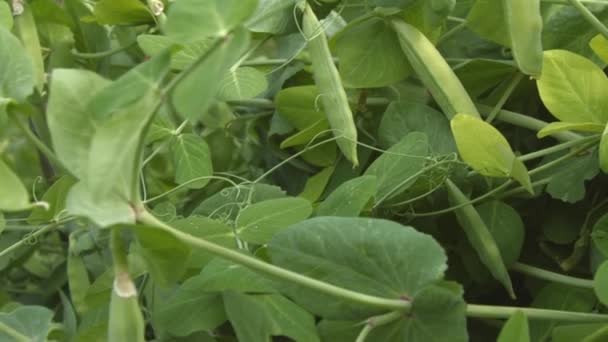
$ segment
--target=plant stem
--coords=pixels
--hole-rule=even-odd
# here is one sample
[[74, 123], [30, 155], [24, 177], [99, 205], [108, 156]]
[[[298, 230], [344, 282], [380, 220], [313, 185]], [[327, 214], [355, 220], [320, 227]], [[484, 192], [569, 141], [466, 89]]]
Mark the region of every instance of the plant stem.
[[502, 108], [513, 92], [517, 86], [523, 78], [523, 74], [518, 72], [512, 78], [510, 82], [502, 95], [497, 103], [492, 110], [488, 115], [485, 121], [491, 123], [495, 119], [497, 114]]
[[13, 338], [15, 341], [20, 342], [27, 342], [32, 340], [29, 337], [22, 334], [8, 325], [3, 322], [0, 322], [0, 331], [1, 331], [5, 334]]
[[549, 281], [573, 286], [577, 287], [588, 288], [593, 289], [593, 281], [591, 280], [573, 277], [554, 272], [549, 271], [525, 264], [517, 262], [511, 266], [510, 269], [530, 276]]
[[110, 247], [115, 273], [115, 275], [122, 274], [128, 274], [128, 266], [127, 255], [121, 234], [122, 230], [119, 228], [112, 228], [110, 234]]
[[[509, 197], [521, 193], [527, 193], [527, 189], [522, 186], [520, 186], [504, 192], [498, 195], [497, 198], [498, 199]], [[551, 177], [547, 177], [547, 178], [542, 179], [531, 183], [532, 187], [533, 188], [540, 185], [545, 185], [549, 183], [552, 179]]]
[[584, 137], [580, 139], [576, 140], [567, 141], [567, 142], [556, 145], [543, 149], [518, 157], [519, 160], [523, 161], [527, 161], [539, 158], [548, 155], [582, 144], [592, 141], [600, 141], [600, 135], [594, 135], [592, 136]]
[[67, 222], [76, 219], [74, 218], [69, 218], [62, 221], [55, 222], [45, 226], [41, 228], [30, 234], [26, 234], [24, 238], [0, 252], [0, 258], [4, 257], [20, 247], [30, 241], [34, 241], [39, 236]]
[[464, 29], [465, 29], [467, 24], [466, 21], [461, 21], [463, 22], [460, 22], [441, 36], [439, 38], [436, 43], [437, 47], [440, 44], [453, 36]]
[[403, 316], [403, 312], [399, 311], [394, 311], [389, 313], [381, 315], [368, 318], [364, 327], [361, 331], [357, 338], [355, 342], [364, 342], [371, 331], [376, 327], [388, 324], [395, 321]]
[[[567, 0], [574, 8], [578, 10], [578, 11], [588, 22], [590, 24], [598, 31], [608, 40], [608, 29], [589, 9], [584, 6], [581, 0]], [[607, 2], [603, 2], [604, 6]]]
[[7, 114], [10, 118], [17, 126], [22, 132], [29, 141], [56, 167], [63, 172], [72, 175], [58, 158], [53, 151], [42, 142], [32, 131], [26, 124], [24, 124], [17, 114], [10, 109]]
[[100, 52], [92, 53], [87, 53], [79, 52], [75, 49], [71, 50], [71, 54], [75, 57], [87, 59], [99, 59], [111, 56], [115, 54], [119, 53], [128, 49], [135, 45], [138, 42], [134, 41], [124, 46], [120, 46], [116, 48], [109, 50]]
[[144, 209], [137, 218], [139, 222], [158, 228], [170, 233], [177, 238], [185, 243], [202, 249], [215, 255], [247, 267], [260, 273], [316, 290], [325, 294], [353, 302], [372, 307], [394, 310], [398, 310], [405, 311], [410, 309], [411, 305], [409, 301], [394, 299], [382, 298], [353, 291], [330, 284], [284, 269], [247, 255], [235, 250], [229, 249], [208, 241], [180, 231], [172, 227], [157, 219]]
[[501, 319], [508, 319], [517, 310], [524, 312], [527, 317], [532, 320], [553, 320], [565, 322], [608, 322], [608, 315], [602, 314], [586, 313], [555, 310], [518, 307], [499, 306], [485, 305], [467, 304], [466, 315], [469, 317], [478, 318]]

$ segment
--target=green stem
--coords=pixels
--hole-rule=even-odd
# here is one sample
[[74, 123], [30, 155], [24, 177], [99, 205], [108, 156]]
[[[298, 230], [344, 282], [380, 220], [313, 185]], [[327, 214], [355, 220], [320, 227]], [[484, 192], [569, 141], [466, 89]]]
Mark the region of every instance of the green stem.
[[42, 142], [32, 131], [19, 117], [14, 111], [10, 110], [7, 113], [10, 118], [17, 126], [22, 132], [29, 141], [56, 167], [63, 172], [72, 175], [69, 171], [58, 158], [53, 151]]
[[35, 241], [36, 238], [41, 235], [69, 221], [74, 220], [74, 218], [68, 218], [68, 219], [50, 224], [43, 227], [30, 234], [26, 234], [24, 238], [17, 242], [0, 252], [0, 258], [4, 257], [30, 241]]
[[602, 314], [586, 313], [544, 309], [517, 307], [499, 306], [468, 304], [467, 306], [466, 313], [468, 317], [492, 319], [508, 319], [516, 311], [522, 311], [530, 320], [554, 320], [564, 322], [608, 322], [608, 315]]
[[5, 334], [11, 337], [17, 342], [27, 342], [32, 340], [29, 337], [22, 334], [8, 325], [3, 322], [0, 322], [0, 331], [1, 331]]
[[[568, 0], [568, 1], [588, 22], [590, 24], [598, 31], [608, 40], [608, 28], [591, 12], [588, 8], [584, 6], [581, 0]], [[607, 2], [603, 2], [604, 6]]]
[[367, 319], [364, 327], [358, 336], [355, 342], [364, 342], [371, 331], [375, 328], [379, 326], [385, 325], [395, 321], [401, 317], [403, 317], [403, 311], [394, 311], [389, 313], [377, 316], [371, 317]]
[[463, 22], [460, 22], [441, 36], [439, 38], [436, 43], [437, 47], [440, 44], [453, 36], [464, 29], [465, 29], [467, 24], [466, 21], [461, 21]]
[[115, 275], [124, 274], [129, 274], [128, 267], [127, 253], [124, 244], [122, 240], [122, 229], [118, 228], [112, 228], [110, 234], [110, 246], [112, 257], [115, 273]]
[[517, 86], [523, 78], [523, 74], [519, 73], [516, 73], [508, 85], [503, 94], [497, 103], [492, 110], [488, 115], [485, 121], [491, 123], [510, 97]]
[[523, 161], [527, 161], [539, 158], [573, 147], [589, 142], [594, 141], [600, 141], [600, 135], [594, 135], [575, 140], [569, 141], [553, 146], [543, 149], [518, 157], [519, 160]]
[[394, 310], [409, 310], [412, 304], [408, 301], [393, 299], [383, 298], [360, 293], [329, 284], [273, 265], [235, 250], [229, 249], [208, 241], [180, 231], [172, 227], [157, 219], [144, 209], [140, 214], [138, 218], [140, 222], [166, 231], [185, 243], [202, 249], [212, 254], [247, 267], [263, 274], [319, 291], [319, 292], [349, 301], [372, 307]]
[[[522, 186], [518, 186], [518, 187], [512, 189], [504, 192], [498, 195], [497, 198], [498, 199], [510, 197], [521, 193], [527, 193], [528, 191], [527, 189]], [[541, 185], [545, 185], [549, 183], [553, 179], [550, 177], [548, 177], [531, 183], [533, 189], [534, 187]]]
[[511, 266], [510, 269], [530, 276], [549, 281], [573, 286], [577, 287], [588, 288], [593, 289], [593, 281], [591, 280], [573, 277], [549, 271], [525, 264], [517, 262]]
[[86, 59], [99, 59], [111, 56], [126, 50], [134, 46], [138, 42], [134, 41], [124, 46], [120, 46], [110, 50], [99, 52], [93, 53], [89, 53], [79, 52], [75, 49], [71, 50], [71, 53], [74, 57]]

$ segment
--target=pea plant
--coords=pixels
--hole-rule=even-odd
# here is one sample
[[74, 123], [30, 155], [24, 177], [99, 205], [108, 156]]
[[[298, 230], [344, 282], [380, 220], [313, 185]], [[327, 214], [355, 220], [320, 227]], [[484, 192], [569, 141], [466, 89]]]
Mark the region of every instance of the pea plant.
[[608, 0], [2, 0], [0, 4], [0, 341], [304, 341], [501, 341], [608, 341], [608, 77]]

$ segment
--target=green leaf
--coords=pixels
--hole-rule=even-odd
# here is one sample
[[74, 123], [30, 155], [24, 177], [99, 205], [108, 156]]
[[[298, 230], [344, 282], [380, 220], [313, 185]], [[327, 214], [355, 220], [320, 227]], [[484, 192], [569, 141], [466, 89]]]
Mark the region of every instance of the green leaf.
[[299, 197], [306, 199], [310, 202], [316, 202], [320, 197], [325, 189], [330, 178], [333, 174], [336, 167], [332, 166], [326, 168], [322, 170], [318, 173], [308, 178], [304, 188], [298, 196]]
[[19, 211], [28, 209], [32, 207], [29, 198], [29, 193], [17, 175], [4, 162], [0, 157], [0, 211]]
[[309, 217], [312, 212], [312, 207], [309, 201], [303, 198], [283, 198], [264, 201], [246, 207], [239, 215], [237, 221], [237, 231], [239, 238], [251, 243], [262, 244], [266, 243], [278, 232], [293, 224], [301, 221]]
[[225, 101], [234, 100], [241, 100], [250, 99], [255, 97], [263, 92], [267, 89], [268, 85], [265, 74], [252, 67], [240, 67], [235, 70], [229, 70], [220, 83], [218, 98]]
[[590, 60], [571, 52], [563, 50], [544, 51], [544, 64], [542, 77], [537, 83], [541, 99], [553, 116], [564, 122], [580, 123], [591, 122], [605, 125], [608, 120], [608, 98], [603, 90], [608, 89], [608, 79], [602, 70]]
[[338, 35], [335, 42], [336, 55], [340, 61], [339, 70], [345, 87], [356, 88], [368, 88], [381, 87], [393, 84], [405, 78], [412, 71], [401, 50], [397, 36], [388, 23], [380, 18], [374, 18], [355, 25], [349, 26]]
[[204, 139], [199, 136], [192, 134], [181, 134], [172, 141], [171, 147], [171, 151], [175, 168], [175, 183], [182, 184], [188, 183], [187, 188], [198, 189], [202, 188], [208, 184], [211, 179], [201, 179], [193, 182], [193, 180], [203, 177], [208, 177], [213, 175], [213, 169], [211, 157], [211, 153], [207, 144]]
[[603, 130], [599, 146], [599, 165], [601, 169], [604, 173], [608, 173], [608, 123], [607, 123]]
[[601, 34], [599, 34], [593, 38], [590, 42], [590, 46], [596, 54], [597, 55], [606, 63], [608, 63], [608, 39], [607, 39]]
[[376, 176], [362, 176], [347, 181], [343, 183], [337, 188], [317, 207], [316, 216], [329, 216], [352, 217], [357, 217], [372, 200], [376, 192]]
[[[0, 27], [0, 59], [2, 62], [0, 65], [0, 100], [7, 99], [13, 99], [14, 101], [21, 102], [25, 101], [28, 96], [32, 94], [35, 83], [34, 66], [27, 52], [16, 37], [3, 27]], [[4, 109], [0, 106], [0, 110]]]
[[213, 293], [205, 292], [203, 287], [200, 286], [200, 277], [193, 277], [184, 282], [179, 288], [159, 309], [154, 312], [156, 322], [173, 335], [179, 337], [186, 336], [198, 331], [209, 330], [215, 329], [227, 319], [221, 295], [217, 293]]
[[597, 270], [595, 273], [593, 284], [594, 282], [594, 287], [595, 293], [600, 301], [605, 305], [608, 305], [608, 261], [605, 261]]
[[293, 9], [297, 0], [260, 0], [257, 9], [247, 21], [246, 26], [250, 31], [257, 32], [277, 34], [284, 33], [293, 26]]
[[273, 293], [277, 292], [274, 288], [272, 282], [268, 279], [242, 265], [235, 264], [220, 258], [216, 258], [209, 262], [197, 277], [201, 288], [208, 292], [212, 292], [233, 291], [241, 293]]
[[432, 284], [423, 288], [413, 299], [411, 312], [393, 323], [373, 329], [367, 340], [371, 341], [413, 341], [464, 342], [469, 340], [466, 325], [466, 317], [465, 313], [466, 305], [462, 297], [463, 291], [459, 284], [447, 283]]
[[553, 198], [570, 203], [574, 203], [583, 199], [585, 195], [585, 182], [595, 177], [599, 173], [598, 156], [594, 153], [588, 153], [570, 160], [559, 168], [551, 173], [551, 180], [547, 186], [546, 190]]
[[498, 200], [494, 200], [475, 207], [477, 211], [496, 242], [505, 265], [508, 267], [518, 260], [522, 250], [525, 234], [525, 229], [524, 224], [518, 212], [510, 206]]
[[[210, 48], [212, 41], [211, 39], [207, 39], [181, 45], [181, 49], [178, 51], [173, 53], [171, 60], [171, 68], [177, 70], [183, 70], [193, 63], [199, 57]], [[149, 56], [155, 56], [161, 53], [166, 49], [178, 44], [171, 38], [166, 36], [158, 35], [141, 34], [137, 36], [137, 42], [141, 49]]]
[[514, 312], [514, 313], [505, 324], [502, 329], [498, 337], [497, 342], [530, 342], [530, 336], [527, 318], [522, 310], [518, 310]]
[[324, 131], [329, 133], [329, 124], [326, 119], [321, 119], [282, 141], [280, 147], [280, 148], [284, 149], [290, 147], [302, 145], [306, 145], [314, 139], [316, 138], [317, 140], [324, 135], [325, 135]]
[[51, 221], [61, 216], [60, 214], [65, 210], [65, 203], [69, 190], [76, 182], [74, 178], [68, 175], [60, 178], [50, 187], [42, 197], [42, 201], [48, 203], [49, 208], [44, 208], [38, 207], [34, 208], [28, 218], [28, 222], [35, 224], [38, 223]]
[[[178, 112], [185, 117], [192, 121], [196, 121], [205, 113], [220, 89], [220, 85], [221, 81], [229, 70], [233, 63], [235, 63], [249, 43], [249, 36], [247, 32], [243, 30], [239, 30], [227, 38], [223, 38], [217, 47], [208, 54], [203, 61], [192, 70], [184, 70], [188, 73], [174, 89], [173, 94], [173, 101]], [[189, 2], [188, 1], [176, 3], [176, 6]], [[202, 22], [209, 21], [203, 18]], [[206, 84], [202, 88], [200, 84]]]
[[[40, 342], [47, 342], [47, 336], [51, 328], [52, 319], [54, 314], [53, 311], [41, 306], [21, 306], [8, 313], [0, 313], [0, 322], [5, 325], [11, 328], [23, 337], [23, 341]], [[9, 341], [15, 341], [16, 337], [9, 335], [4, 329], [0, 329], [0, 340]]]
[[89, 189], [88, 185], [83, 182], [77, 182], [69, 191], [66, 201], [66, 209], [69, 214], [77, 216], [87, 217], [93, 222], [101, 227], [107, 227], [119, 223], [135, 223], [135, 213], [129, 204], [125, 199], [116, 193], [112, 193], [102, 198], [96, 198], [94, 194]]
[[134, 229], [141, 247], [141, 254], [146, 263], [148, 269], [156, 284], [165, 287], [175, 284], [184, 274], [188, 265], [186, 262], [189, 258], [191, 253], [189, 246], [170, 233], [153, 227], [143, 226], [135, 226]]
[[200, 39], [210, 37], [224, 37], [247, 19], [256, 9], [258, 4], [257, 0], [188, 0], [180, 1], [172, 4], [169, 10], [165, 27], [165, 31], [167, 35], [183, 42], [187, 42], [192, 41], [194, 37]]
[[500, 131], [490, 124], [480, 119], [464, 114], [457, 114], [451, 121], [451, 126], [458, 150], [463, 161], [476, 171], [485, 176], [496, 177], [512, 177], [525, 187], [531, 193], [533, 192], [531, 186], [530, 179], [525, 166], [522, 162], [517, 159], [509, 144]]
[[274, 100], [276, 109], [279, 115], [288, 121], [292, 126], [301, 131], [321, 121], [325, 122], [325, 130], [328, 126], [325, 114], [320, 106], [320, 102], [318, 102], [319, 93], [316, 86], [297, 86], [283, 89], [277, 93]]
[[[88, 101], [99, 91], [110, 84], [110, 82], [91, 71], [73, 69], [56, 69], [52, 72], [50, 87], [50, 96], [47, 109], [48, 124], [55, 152], [63, 164], [78, 178], [82, 179], [86, 177], [90, 145], [95, 129], [92, 116], [87, 107]], [[88, 89], [83, 93], [80, 89]]]
[[[378, 219], [323, 217], [316, 217], [291, 226], [276, 235], [268, 246], [272, 262], [276, 265], [313, 278], [354, 291], [393, 299], [414, 297], [427, 285], [441, 278], [446, 268], [446, 257], [440, 245], [429, 236], [394, 222]], [[328, 297], [318, 292], [289, 283], [282, 283], [286, 294], [300, 305], [318, 315], [332, 319], [362, 319], [382, 312], [375, 309]]]
[[5, 29], [9, 32], [12, 28], [13, 24], [13, 17], [12, 12], [7, 2], [1, 2], [0, 5], [0, 27]]
[[227, 315], [236, 332], [238, 340], [244, 342], [270, 341], [271, 336], [287, 336], [296, 341], [309, 342], [320, 341], [317, 335], [313, 316], [286, 298], [278, 294], [246, 295], [229, 291], [223, 294]]
[[573, 341], [596, 342], [600, 342], [600, 340], [585, 340], [585, 337], [592, 335], [594, 332], [599, 331], [603, 328], [605, 329], [606, 325], [605, 323], [581, 323], [579, 324], [575, 324], [563, 325], [555, 327], [552, 332], [551, 341], [554, 342], [569, 342]]
[[97, 22], [103, 25], [134, 25], [145, 24], [153, 22], [152, 12], [141, 1], [135, 0], [123, 0], [119, 1], [111, 0], [101, 0], [96, 3], [94, 9], [94, 15]]
[[416, 131], [425, 133], [428, 137], [429, 146], [432, 154], [446, 154], [456, 152], [456, 145], [450, 130], [449, 122], [443, 114], [432, 108], [423, 104], [410, 101], [400, 101], [389, 104], [382, 118], [378, 131], [380, 141], [384, 147], [388, 148], [399, 142], [408, 133]]
[[365, 173], [366, 176], [375, 176], [377, 181], [377, 189], [375, 199], [376, 205], [398, 195], [414, 184], [425, 164], [427, 160], [428, 148], [428, 137], [423, 133], [413, 132], [408, 134], [398, 143], [394, 145], [385, 152], [369, 166]]
[[6, 228], [6, 221], [3, 213], [0, 210], [0, 236], [2, 233]]
[[552, 122], [537, 132], [537, 138], [543, 138], [552, 135], [556, 133], [569, 130], [587, 132], [600, 133], [604, 131], [605, 126], [606, 125], [592, 122], [580, 122], [576, 123], [566, 122]]
[[[513, 64], [500, 60], [485, 59], [474, 59], [462, 65], [454, 66], [454, 71], [461, 82], [469, 94], [473, 98], [477, 98], [489, 90], [495, 87], [505, 80], [513, 75], [517, 70]], [[493, 22], [493, 30], [500, 30]], [[485, 13], [486, 17], [493, 15], [490, 13]], [[497, 3], [497, 1], [492, 1], [492, 3]]]
[[510, 41], [508, 27], [506, 24], [505, 13], [501, 1], [489, 0], [476, 0], [467, 15], [466, 20], [467, 27], [483, 38], [495, 42], [504, 46], [511, 46]]
[[593, 241], [596, 247], [606, 256], [608, 256], [608, 214], [605, 214], [597, 220], [593, 227], [591, 235]]

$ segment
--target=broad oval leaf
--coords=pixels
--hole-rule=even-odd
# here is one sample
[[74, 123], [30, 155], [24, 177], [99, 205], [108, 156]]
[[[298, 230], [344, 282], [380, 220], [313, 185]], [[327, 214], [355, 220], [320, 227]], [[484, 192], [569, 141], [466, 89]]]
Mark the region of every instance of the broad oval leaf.
[[603, 124], [588, 122], [573, 123], [569, 122], [553, 122], [541, 129], [537, 134], [537, 138], [542, 138], [553, 135], [556, 133], [569, 130], [587, 132], [600, 133], [604, 131], [605, 125]]
[[527, 170], [524, 164], [517, 159], [509, 144], [500, 131], [487, 122], [472, 116], [463, 114], [457, 114], [451, 121], [451, 126], [458, 150], [464, 162], [476, 171], [485, 176], [496, 177], [511, 177], [517, 180], [521, 184], [530, 192], [532, 192], [530, 180]]
[[304, 188], [298, 196], [299, 197], [306, 199], [312, 203], [316, 202], [323, 193], [328, 183], [335, 169], [333, 165], [322, 170], [318, 173], [308, 178]]
[[312, 212], [312, 207], [309, 201], [303, 198], [283, 198], [264, 201], [248, 206], [240, 213], [237, 219], [237, 231], [238, 237], [248, 242], [259, 244], [266, 244], [278, 232], [286, 228], [292, 224], [299, 222], [309, 217]]
[[608, 87], [608, 79], [602, 70], [590, 60], [571, 52], [563, 50], [544, 51], [544, 57], [542, 77], [537, 83], [541, 99], [552, 115], [561, 121], [575, 123], [590, 122], [605, 124], [608, 120], [608, 98], [605, 92]]
[[605, 214], [597, 220], [593, 227], [591, 235], [593, 241], [596, 247], [608, 258], [608, 214]]
[[35, 83], [34, 66], [27, 52], [16, 37], [5, 28], [0, 25], [0, 60], [3, 60], [0, 64], [0, 100], [5, 99], [12, 99], [18, 102], [24, 101], [33, 91]]
[[8, 31], [12, 30], [13, 22], [13, 17], [12, 12], [7, 2], [1, 2], [0, 5], [0, 27], [2, 27]]
[[497, 342], [530, 342], [530, 336], [528, 322], [527, 318], [523, 311], [517, 309], [502, 328], [497, 340]]
[[182, 0], [176, 2], [169, 8], [165, 30], [167, 34], [182, 42], [188, 42], [194, 39], [201, 39], [209, 37], [224, 37], [247, 19], [256, 9], [258, 4], [258, 0]]
[[207, 144], [203, 138], [193, 134], [181, 134], [172, 141], [171, 151], [175, 168], [175, 181], [179, 184], [186, 184], [187, 188], [198, 189], [202, 188], [207, 185], [210, 180], [204, 178], [212, 175], [213, 171], [211, 153]]
[[[35, 342], [47, 342], [47, 336], [51, 329], [52, 320], [54, 315], [53, 311], [41, 306], [21, 306], [7, 313], [5, 312], [0, 313], [0, 323], [11, 328], [25, 338], [24, 340]], [[7, 341], [16, 341], [15, 336], [10, 334], [3, 328], [0, 332], [0, 340]]]
[[17, 175], [9, 167], [0, 157], [0, 211], [19, 211], [28, 209], [32, 207], [29, 198], [29, 193]]
[[234, 70], [230, 70], [221, 81], [219, 87], [218, 98], [225, 101], [234, 100], [243, 100], [253, 98], [265, 91], [268, 85], [266, 78], [263, 72], [251, 67], [241, 67]]
[[376, 192], [376, 176], [361, 176], [345, 182], [338, 187], [317, 207], [316, 216], [328, 216], [351, 217], [357, 217], [372, 200]]
[[118, 25], [133, 25], [144, 24], [153, 22], [152, 13], [145, 4], [137, 0], [123, 0], [119, 1], [111, 0], [101, 0], [96, 2], [94, 9], [94, 15], [97, 22], [101, 24]]
[[[325, 217], [316, 217], [291, 226], [276, 235], [269, 245], [271, 260], [275, 265], [351, 290], [381, 297], [397, 299], [414, 297], [427, 285], [441, 279], [446, 269], [446, 256], [442, 248], [432, 237], [397, 223], [380, 219]], [[365, 307], [329, 297], [314, 290], [287, 283], [282, 283], [287, 294], [299, 304], [312, 312], [325, 318], [356, 319], [368, 317], [382, 312], [375, 308]]]
[[503, 202], [495, 200], [483, 204], [476, 207], [476, 209], [492, 235], [499, 249], [505, 265], [508, 267], [517, 261], [521, 253], [524, 241], [525, 231], [524, 224], [518, 212], [512, 207]]
[[293, 26], [294, 26], [293, 9], [297, 0], [260, 0], [257, 9], [245, 24], [248, 29], [253, 32], [260, 32], [276, 34], [283, 33]]
[[605, 261], [597, 270], [595, 274], [593, 284], [594, 282], [594, 289], [596, 294], [598, 298], [604, 305], [608, 305], [608, 261]]

